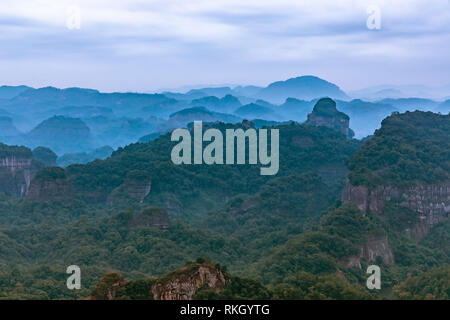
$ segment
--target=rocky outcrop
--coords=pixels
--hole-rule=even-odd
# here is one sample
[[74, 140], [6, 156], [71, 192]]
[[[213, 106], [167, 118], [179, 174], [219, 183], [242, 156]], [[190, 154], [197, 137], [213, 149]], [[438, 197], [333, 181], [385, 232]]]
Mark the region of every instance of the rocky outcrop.
[[36, 170], [33, 165], [31, 150], [25, 147], [9, 146], [0, 143], [0, 192], [13, 196], [24, 196], [27, 194], [31, 180]]
[[348, 267], [356, 267], [361, 268], [361, 259], [364, 259], [370, 262], [375, 262], [377, 257], [381, 258], [385, 264], [394, 264], [394, 257], [390, 248], [388, 241], [388, 237], [386, 236], [372, 236], [368, 239], [366, 244], [360, 247], [360, 254], [357, 256], [352, 256], [348, 257], [341, 262], [341, 265], [344, 265]]
[[349, 124], [350, 118], [346, 114], [341, 112], [337, 110], [335, 101], [329, 98], [323, 98], [318, 100], [314, 107], [313, 111], [308, 115], [307, 119], [306, 124], [314, 126], [324, 126], [333, 129], [342, 133], [347, 137], [352, 137], [352, 132], [349, 128]]
[[99, 281], [94, 289], [88, 298], [88, 300], [114, 300], [117, 296], [118, 290], [126, 286], [126, 282], [123, 277], [120, 273], [112, 272], [113, 273], [108, 273], [103, 276]]
[[[188, 264], [184, 267], [162, 276], [156, 279], [140, 280], [140, 290], [145, 290], [139, 294], [140, 299], [167, 300], [192, 300], [200, 289], [211, 289], [219, 293], [225, 288], [225, 286], [231, 283], [230, 276], [221, 271], [219, 266], [215, 266], [208, 262], [201, 261]], [[88, 300], [108, 300], [121, 299], [125, 298], [130, 299], [128, 289], [129, 285], [130, 291], [134, 291], [136, 282], [132, 280], [127, 282], [120, 273], [114, 272], [103, 275], [89, 295]]]
[[192, 264], [185, 267], [163, 277], [163, 279], [159, 279], [152, 287], [153, 297], [156, 300], [192, 300], [193, 298], [200, 288], [207, 287], [220, 291], [226, 286], [227, 281], [223, 272], [212, 265], [205, 263], [201, 264]]
[[31, 200], [43, 202], [50, 201], [58, 201], [65, 202], [73, 199], [74, 193], [72, 185], [68, 179], [63, 169], [58, 167], [47, 167], [38, 172], [31, 182], [28, 194], [28, 198]]
[[418, 214], [419, 221], [412, 230], [404, 230], [408, 234], [414, 233], [416, 238], [420, 239], [426, 235], [434, 225], [442, 221], [447, 220], [450, 210], [450, 182], [440, 184], [420, 185], [406, 187], [380, 186], [370, 189], [364, 186], [354, 186], [348, 183], [342, 193], [342, 200], [353, 203], [363, 212], [376, 214], [382, 211], [387, 201], [394, 200], [401, 206], [408, 208]]
[[150, 193], [151, 189], [151, 180], [142, 181], [131, 179], [126, 179], [123, 185], [123, 188], [124, 192], [133, 198], [137, 199], [140, 203], [142, 203], [145, 197]]

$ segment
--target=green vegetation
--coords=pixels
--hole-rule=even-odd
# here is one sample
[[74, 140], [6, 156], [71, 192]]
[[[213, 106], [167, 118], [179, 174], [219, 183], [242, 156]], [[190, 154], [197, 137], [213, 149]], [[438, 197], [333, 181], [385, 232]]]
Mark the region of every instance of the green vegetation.
[[9, 146], [2, 143], [0, 143], [0, 159], [7, 158], [13, 156], [17, 158], [30, 158], [32, 157], [32, 153], [30, 149], [22, 146]]
[[[398, 206], [398, 199], [389, 200], [379, 214], [364, 214], [351, 204], [339, 202], [340, 196], [348, 171], [344, 164], [349, 161], [351, 183], [367, 185], [436, 182], [448, 180], [448, 120], [445, 116], [417, 112], [392, 116], [384, 121], [382, 128], [360, 148], [361, 142], [349, 139], [331, 129], [290, 123], [276, 125], [280, 130], [280, 170], [276, 176], [260, 176], [258, 166], [241, 165], [219, 166], [175, 166], [169, 159], [173, 144], [168, 133], [148, 143], [137, 143], [117, 150], [107, 159], [94, 161], [84, 165], [72, 165], [66, 168], [48, 167], [39, 171], [34, 178], [43, 180], [66, 179], [76, 195], [68, 203], [55, 201], [37, 202], [0, 194], [0, 299], [71, 299], [91, 297], [104, 299], [111, 285], [128, 279], [114, 294], [116, 299], [154, 299], [150, 289], [156, 282], [184, 276], [205, 262], [224, 273], [230, 282], [220, 291], [204, 287], [197, 292], [195, 299], [423, 299], [427, 298], [448, 299], [448, 268], [450, 262], [448, 221], [438, 224], [422, 239], [412, 237], [404, 230], [413, 230], [419, 220], [416, 212]], [[361, 250], [371, 239], [384, 239], [394, 257], [394, 264], [384, 261], [380, 252], [370, 260]], [[381, 292], [369, 292], [365, 287], [366, 269], [369, 264], [378, 264], [382, 269], [383, 286]], [[113, 197], [139, 184], [151, 180], [151, 191], [142, 203], [130, 197], [113, 202]], [[74, 263], [82, 269], [82, 291], [70, 291], [65, 287], [66, 267]], [[0, 145], [0, 152], [10, 155], [31, 154], [30, 149]], [[418, 168], [416, 172], [401, 171], [403, 161], [410, 161]], [[233, 126], [215, 122], [214, 127], [224, 130]], [[252, 125], [246, 122], [233, 127]], [[349, 257], [356, 261], [350, 266]]]
[[402, 114], [393, 114], [382, 121], [382, 126], [349, 161], [348, 165], [351, 170], [349, 178], [353, 185], [364, 185], [370, 187], [382, 185], [408, 186], [420, 183], [437, 183], [450, 180], [450, 141], [449, 137], [450, 127], [450, 115], [443, 115], [426, 112], [415, 111]]
[[33, 159], [40, 161], [46, 166], [56, 166], [56, 162], [57, 156], [51, 149], [44, 147], [38, 147], [34, 149], [33, 148], [32, 155]]
[[398, 298], [412, 300], [410, 299], [443, 300], [450, 300], [450, 266], [445, 267], [436, 268], [427, 272], [416, 275], [410, 275], [405, 281], [394, 287], [394, 292]]

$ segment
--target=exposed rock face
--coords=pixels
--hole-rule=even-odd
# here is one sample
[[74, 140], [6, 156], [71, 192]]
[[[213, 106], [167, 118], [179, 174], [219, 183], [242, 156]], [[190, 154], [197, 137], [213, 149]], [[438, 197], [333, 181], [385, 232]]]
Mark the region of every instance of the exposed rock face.
[[107, 273], [100, 279], [95, 288], [87, 299], [92, 300], [113, 300], [117, 297], [117, 293], [119, 289], [124, 287], [127, 284], [123, 277], [120, 273]]
[[[155, 283], [152, 288], [153, 296], [155, 300], [192, 300], [199, 289], [205, 286], [216, 289], [219, 291], [225, 287], [226, 281], [224, 274], [213, 266], [208, 264], [195, 265], [194, 270], [185, 270], [181, 269], [174, 274], [172, 278], [169, 273], [167, 280], [160, 280]], [[187, 269], [191, 268], [191, 265], [184, 268]]]
[[132, 179], [126, 179], [123, 185], [123, 188], [126, 193], [132, 197], [138, 200], [142, 203], [145, 197], [150, 193], [151, 189], [151, 180], [144, 181], [140, 181]]
[[346, 259], [342, 264], [348, 267], [356, 267], [361, 268], [360, 260], [363, 258], [370, 262], [374, 262], [379, 255], [385, 264], [394, 264], [394, 257], [391, 250], [389, 245], [387, 236], [373, 236], [368, 239], [366, 244], [360, 248], [360, 252], [359, 256], [351, 256]]
[[28, 194], [28, 198], [35, 201], [70, 201], [73, 197], [73, 188], [70, 182], [67, 178], [64, 170], [58, 167], [49, 167], [45, 168], [38, 172], [31, 182]]
[[18, 196], [24, 196], [27, 194], [34, 171], [32, 165], [32, 156], [31, 151], [27, 150], [30, 152], [22, 154], [3, 156], [0, 155], [0, 192], [3, 192], [9, 195]]
[[410, 209], [416, 212], [419, 216], [419, 222], [414, 228], [414, 230], [404, 230], [408, 233], [414, 233], [417, 239], [424, 237], [431, 229], [436, 224], [447, 219], [450, 211], [450, 182], [441, 184], [421, 185], [401, 188], [389, 186], [379, 186], [371, 190], [363, 186], [354, 186], [348, 183], [342, 192], [342, 200], [351, 202], [364, 212], [379, 213], [383, 210], [386, 201], [394, 199], [398, 200], [399, 205]]
[[349, 128], [349, 118], [346, 114], [341, 112], [337, 110], [335, 101], [329, 98], [323, 98], [318, 100], [314, 107], [313, 111], [309, 114], [307, 119], [306, 124], [314, 126], [323, 126], [331, 128], [340, 132], [346, 136], [350, 138], [352, 132]]

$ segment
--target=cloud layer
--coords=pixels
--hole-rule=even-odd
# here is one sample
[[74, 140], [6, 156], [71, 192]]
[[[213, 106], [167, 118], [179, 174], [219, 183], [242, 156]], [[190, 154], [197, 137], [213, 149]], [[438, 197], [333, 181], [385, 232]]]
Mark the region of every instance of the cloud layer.
[[[94, 1], [90, 0], [56, 1], [45, 0], [35, 1], [16, 0], [0, 8], [0, 84], [26, 84], [36, 86], [54, 85], [60, 87], [75, 86], [92, 87], [108, 91], [118, 90], [149, 91], [165, 87], [175, 87], [187, 84], [203, 83], [218, 84], [223, 83], [266, 84], [272, 81], [304, 74], [314, 74], [341, 85], [345, 90], [384, 83], [403, 84], [415, 83], [437, 85], [450, 83], [450, 2], [446, 0], [353, 1], [349, 0], [210, 0]], [[381, 30], [369, 30], [366, 25], [369, 5], [378, 6], [381, 16]], [[70, 7], [80, 8], [81, 28], [72, 30], [66, 27], [71, 13]]]

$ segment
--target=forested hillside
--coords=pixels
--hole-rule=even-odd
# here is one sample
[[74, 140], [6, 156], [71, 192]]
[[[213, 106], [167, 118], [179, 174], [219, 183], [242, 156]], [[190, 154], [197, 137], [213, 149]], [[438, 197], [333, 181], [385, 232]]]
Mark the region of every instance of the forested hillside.
[[[221, 288], [199, 287], [188, 295], [194, 299], [262, 298], [281, 299], [326, 299], [433, 298], [448, 299], [449, 252], [448, 247], [449, 225], [447, 220], [440, 221], [418, 240], [404, 230], [414, 230], [419, 217], [413, 210], [388, 201], [378, 215], [365, 213], [353, 204], [341, 202], [341, 191], [345, 185], [349, 164], [351, 181], [359, 176], [361, 183], [374, 183], [360, 172], [394, 183], [405, 151], [419, 149], [419, 143], [427, 143], [411, 157], [419, 168], [433, 168], [441, 173], [435, 177], [413, 175], [409, 182], [443, 179], [449, 146], [445, 138], [448, 131], [448, 116], [417, 112], [390, 116], [373, 138], [360, 142], [326, 127], [292, 123], [275, 125], [280, 131], [280, 170], [276, 176], [261, 176], [256, 165], [174, 165], [169, 158], [173, 144], [168, 133], [148, 143], [136, 143], [117, 150], [107, 159], [65, 168], [47, 167], [38, 172], [31, 181], [29, 197], [21, 198], [1, 195], [0, 203], [0, 298], [103, 298], [110, 297], [108, 286], [117, 282], [124, 286], [112, 296], [118, 299], [151, 299], [184, 297], [185, 292], [171, 297], [153, 288], [153, 284], [175, 279], [190, 279], [189, 272], [202, 266], [221, 272], [226, 280]], [[376, 292], [365, 290], [366, 269], [371, 263], [382, 267], [383, 290]], [[82, 290], [67, 291], [65, 268], [73, 264], [80, 266], [83, 274]], [[28, 149], [3, 147], [5, 158], [11, 154], [32, 156]], [[235, 125], [217, 123], [212, 126], [219, 129], [253, 127], [252, 123], [245, 122]], [[444, 283], [432, 290], [425, 285], [427, 281]], [[392, 159], [390, 150], [395, 150], [400, 154]], [[372, 156], [378, 161], [364, 160]]]

